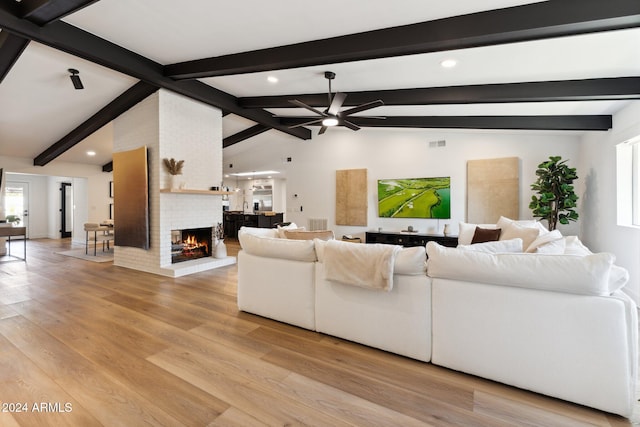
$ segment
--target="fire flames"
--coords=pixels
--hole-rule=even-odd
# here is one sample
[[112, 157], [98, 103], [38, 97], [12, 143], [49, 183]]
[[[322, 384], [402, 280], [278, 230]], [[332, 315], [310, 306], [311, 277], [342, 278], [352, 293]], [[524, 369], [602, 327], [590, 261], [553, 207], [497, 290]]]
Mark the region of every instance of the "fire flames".
[[194, 251], [198, 249], [203, 249], [206, 253], [210, 252], [208, 247], [207, 242], [202, 242], [198, 241], [196, 235], [188, 235], [186, 239], [182, 241], [183, 251], [185, 255]]

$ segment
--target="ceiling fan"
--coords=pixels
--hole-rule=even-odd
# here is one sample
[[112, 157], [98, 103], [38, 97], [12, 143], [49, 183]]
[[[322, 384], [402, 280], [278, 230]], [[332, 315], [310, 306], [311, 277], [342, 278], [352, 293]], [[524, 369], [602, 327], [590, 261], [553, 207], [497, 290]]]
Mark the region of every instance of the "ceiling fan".
[[[324, 76], [328, 81], [329, 86], [328, 99], [329, 106], [323, 111], [317, 109], [298, 100], [290, 100], [289, 102], [299, 107], [302, 107], [315, 113], [320, 117], [300, 117], [303, 119], [309, 119], [311, 120], [291, 126], [292, 128], [317, 124], [321, 123], [319, 134], [323, 134], [327, 128], [340, 125], [356, 131], [361, 128], [351, 121], [347, 120], [350, 115], [380, 106], [384, 105], [383, 100], [378, 100], [369, 102], [341, 111], [340, 110], [345, 100], [347, 95], [337, 91], [332, 97], [331, 82], [335, 77], [336, 73], [329, 71], [325, 71]], [[383, 119], [386, 117], [368, 117], [367, 118]]]

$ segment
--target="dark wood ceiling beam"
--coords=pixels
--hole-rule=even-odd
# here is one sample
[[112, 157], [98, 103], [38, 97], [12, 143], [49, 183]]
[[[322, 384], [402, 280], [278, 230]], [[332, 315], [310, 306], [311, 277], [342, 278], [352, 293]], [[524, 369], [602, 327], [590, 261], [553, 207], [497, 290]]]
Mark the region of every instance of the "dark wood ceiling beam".
[[34, 166], [43, 166], [83, 140], [102, 127], [153, 93], [158, 90], [158, 88], [145, 82], [138, 82], [107, 105], [83, 123], [68, 134], [45, 150], [34, 159]]
[[477, 47], [535, 40], [636, 27], [640, 26], [640, 0], [555, 0], [452, 17], [431, 21], [282, 46], [172, 64], [165, 66], [165, 75], [177, 79], [190, 79], [346, 62]]
[[[640, 77], [611, 78], [496, 84], [440, 87], [373, 91], [349, 92], [343, 106], [353, 106], [380, 99], [387, 105], [422, 105], [533, 102], [612, 100], [625, 100], [640, 99]], [[239, 98], [238, 103], [245, 108], [299, 108], [288, 101], [295, 99], [314, 107], [327, 106], [327, 93], [303, 94]]]
[[21, 17], [41, 26], [60, 19], [99, 0], [21, 0], [19, 12]]
[[2, 82], [5, 77], [18, 59], [28, 44], [29, 40], [7, 32], [2, 31], [0, 34], [0, 82]]
[[262, 125], [256, 125], [232, 135], [228, 137], [223, 139], [223, 149], [233, 145], [257, 135], [261, 134], [271, 129]]
[[239, 106], [236, 97], [198, 81], [176, 81], [163, 75], [162, 65], [99, 37], [61, 21], [53, 22], [41, 28], [27, 20], [16, 17], [6, 8], [0, 7], [0, 28], [20, 36], [68, 53], [141, 80], [148, 83], [180, 94], [275, 129], [301, 139], [311, 139], [311, 132], [305, 128], [290, 129], [282, 125], [267, 111], [255, 109], [245, 109]]
[[[575, 131], [606, 131], [612, 127], [612, 115], [569, 115], [567, 116], [392, 116], [382, 119], [352, 117], [348, 120], [362, 127], [411, 128], [441, 128], [464, 129], [489, 129], [512, 130], [552, 130]], [[309, 121], [305, 118], [293, 118], [281, 117], [281, 122], [286, 125], [291, 126]]]

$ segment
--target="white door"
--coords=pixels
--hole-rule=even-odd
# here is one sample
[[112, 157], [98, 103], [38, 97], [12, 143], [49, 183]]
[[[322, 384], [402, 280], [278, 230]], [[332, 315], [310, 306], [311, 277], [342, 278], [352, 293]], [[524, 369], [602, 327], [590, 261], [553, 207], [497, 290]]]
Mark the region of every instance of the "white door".
[[27, 238], [28, 237], [29, 229], [28, 219], [29, 219], [28, 195], [29, 185], [28, 183], [16, 182], [7, 181], [5, 188], [5, 215], [15, 215], [20, 218], [19, 226], [26, 227]]

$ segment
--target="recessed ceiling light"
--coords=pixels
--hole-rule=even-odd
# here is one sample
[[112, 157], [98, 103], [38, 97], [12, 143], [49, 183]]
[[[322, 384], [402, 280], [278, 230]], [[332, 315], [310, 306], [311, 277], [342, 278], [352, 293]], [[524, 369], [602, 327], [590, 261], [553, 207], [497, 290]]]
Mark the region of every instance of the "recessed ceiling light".
[[278, 83], [279, 79], [275, 76], [271, 75], [267, 77], [267, 80], [268, 82], [273, 84]]
[[441, 60], [440, 65], [444, 68], [452, 68], [456, 66], [457, 64], [457, 60], [453, 59], [446, 59], [442, 61]]
[[92, 150], [88, 151], [85, 153], [89, 156], [95, 156], [96, 154], [96, 152]]

